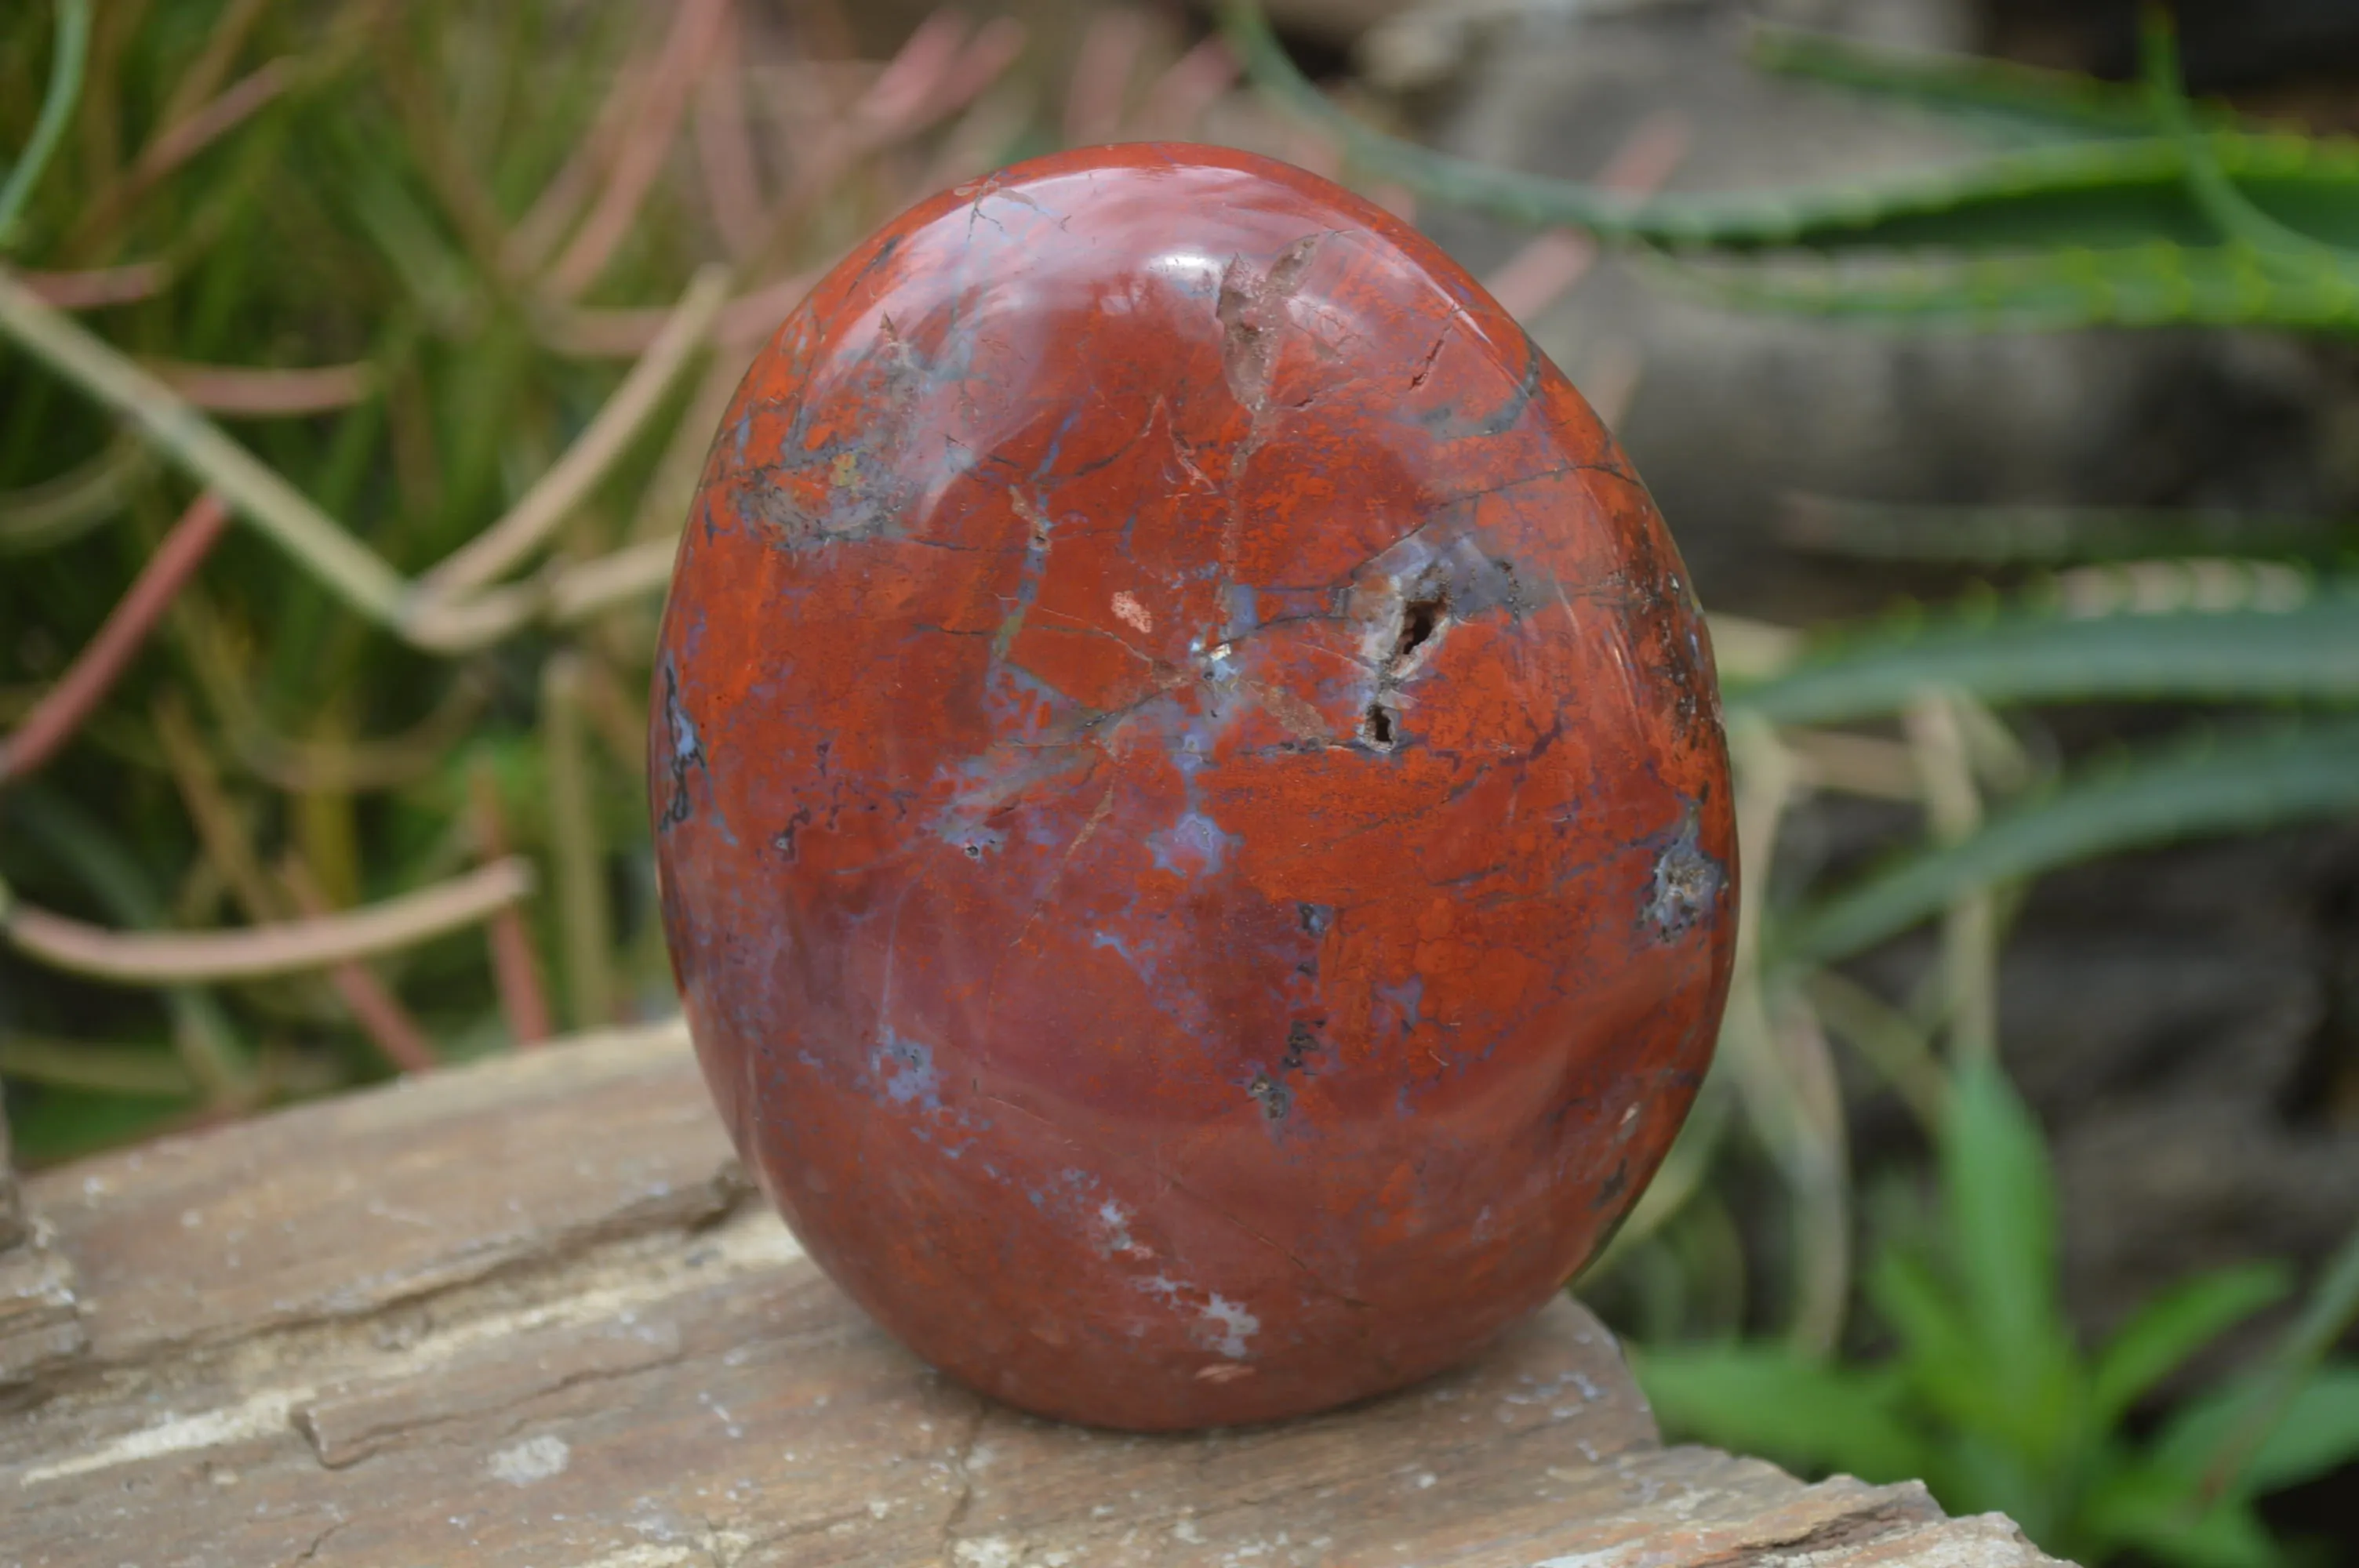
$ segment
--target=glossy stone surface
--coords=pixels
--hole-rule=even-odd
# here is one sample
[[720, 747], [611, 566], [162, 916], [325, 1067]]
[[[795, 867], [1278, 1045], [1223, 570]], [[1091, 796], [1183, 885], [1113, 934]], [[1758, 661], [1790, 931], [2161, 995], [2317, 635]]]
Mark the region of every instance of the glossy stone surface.
[[736, 1145], [816, 1260], [897, 1336], [955, 1377], [1034, 1411], [1127, 1428], [1168, 1428], [1283, 1416], [1395, 1388], [1454, 1362], [1548, 1299], [1599, 1246], [1657, 1167], [1707, 1064], [1732, 957], [1731, 804], [1708, 649], [1676, 555], [1647, 495], [1581, 397], [1466, 275], [1415, 232], [1331, 183], [1260, 158], [1169, 144], [1061, 154], [941, 195], [872, 238], [814, 291], [755, 363], [719, 435], [684, 544], [658, 658], [649, 768], [668, 938], [704, 1070]]

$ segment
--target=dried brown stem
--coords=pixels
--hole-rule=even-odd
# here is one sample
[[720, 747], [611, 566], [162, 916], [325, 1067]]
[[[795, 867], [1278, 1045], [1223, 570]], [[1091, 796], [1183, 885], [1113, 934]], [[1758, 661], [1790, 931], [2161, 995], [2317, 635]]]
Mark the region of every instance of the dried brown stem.
[[117, 680], [158, 619], [225, 530], [231, 513], [217, 494], [208, 492], [187, 509], [90, 643], [61, 679], [13, 734], [0, 740], [0, 781], [27, 774], [42, 765], [73, 733]]
[[530, 621], [544, 597], [523, 587], [474, 592], [544, 542], [600, 481], [660, 405], [673, 380], [707, 341], [729, 285], [726, 268], [710, 265], [697, 273], [667, 325], [581, 437], [509, 513], [416, 584], [405, 580], [269, 467], [228, 437], [164, 382], [32, 295], [10, 271], [0, 266], [0, 330], [103, 402], [126, 414], [164, 453], [205, 481], [351, 605], [420, 646], [447, 653], [483, 645]]
[[616, 605], [660, 589], [669, 581], [679, 544], [676, 536], [645, 541], [563, 571], [551, 584], [549, 609], [550, 619], [562, 623], [578, 622]]

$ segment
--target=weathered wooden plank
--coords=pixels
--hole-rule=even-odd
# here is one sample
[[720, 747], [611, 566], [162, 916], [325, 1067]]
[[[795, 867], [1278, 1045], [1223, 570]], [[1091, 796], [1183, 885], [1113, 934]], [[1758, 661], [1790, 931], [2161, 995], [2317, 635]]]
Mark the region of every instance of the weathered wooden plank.
[[49, 1568], [310, 1563], [324, 1568], [441, 1563], [663, 1568], [677, 1564], [946, 1564], [950, 1568], [1076, 1568], [1082, 1564], [1449, 1563], [1472, 1568], [1726, 1568], [1804, 1561], [1818, 1568], [2030, 1568], [2046, 1563], [2001, 1519], [1944, 1520], [1919, 1488], [1800, 1484], [1766, 1465], [1697, 1449], [1663, 1449], [1610, 1336], [1573, 1303], [1560, 1302], [1470, 1367], [1386, 1401], [1284, 1426], [1158, 1439], [1091, 1432], [1022, 1418], [937, 1377], [873, 1329], [738, 1182], [679, 1034], [658, 1030], [516, 1059], [34, 1178], [28, 1188], [60, 1264], [80, 1274], [88, 1349], [37, 1406], [0, 1419], [0, 1563]]

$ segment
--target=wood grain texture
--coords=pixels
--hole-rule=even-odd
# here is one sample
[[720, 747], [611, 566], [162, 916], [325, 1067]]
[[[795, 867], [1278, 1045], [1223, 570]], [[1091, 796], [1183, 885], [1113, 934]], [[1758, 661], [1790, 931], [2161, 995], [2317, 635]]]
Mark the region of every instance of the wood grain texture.
[[41, 1375], [38, 1402], [0, 1417], [0, 1563], [15, 1568], [458, 1563], [564, 1568], [850, 1563], [1041, 1568], [1104, 1564], [1454, 1564], [1464, 1568], [2033, 1567], [2049, 1563], [2001, 1519], [1945, 1520], [1919, 1487], [1799, 1483], [1767, 1465], [1696, 1448], [1663, 1449], [1610, 1336], [1576, 1304], [1560, 1300], [1473, 1364], [1397, 1396], [1308, 1422], [1177, 1437], [1125, 1436], [1058, 1426], [995, 1406], [922, 1367], [850, 1306], [738, 1176], [679, 1033], [670, 1027], [584, 1042], [32, 1177], [27, 1193], [49, 1242], [38, 1255], [78, 1281], [80, 1351]]

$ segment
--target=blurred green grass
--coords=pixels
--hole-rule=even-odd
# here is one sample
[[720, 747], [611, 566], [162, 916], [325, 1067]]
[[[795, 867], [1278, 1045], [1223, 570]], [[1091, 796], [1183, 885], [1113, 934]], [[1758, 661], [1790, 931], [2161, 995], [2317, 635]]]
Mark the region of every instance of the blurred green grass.
[[[292, 488], [294, 501], [223, 492], [256, 527], [233, 527], [174, 597], [121, 680], [43, 765], [0, 780], [0, 880], [20, 903], [121, 932], [247, 927], [415, 892], [511, 850], [538, 869], [520, 926], [460, 929], [368, 958], [367, 976], [298, 975], [144, 989], [94, 982], [0, 952], [0, 1053], [21, 1160], [35, 1163], [384, 1075], [407, 1035], [453, 1059], [673, 1006], [656, 921], [640, 775], [647, 654], [670, 549], [721, 400], [813, 270], [908, 200], [1043, 145], [1036, 93], [1013, 73], [1021, 29], [937, 16], [889, 62], [818, 57], [723, 0], [633, 5], [139, 0], [12, 8], [0, 28], [0, 135], [27, 199], [5, 240], [8, 274], [29, 296], [0, 354], [0, 733], [31, 717], [214, 473], [164, 438], [199, 413]], [[521, 509], [527, 540], [440, 606], [477, 611], [476, 632], [433, 633], [326, 581], [300, 546], [340, 551], [407, 592]], [[65, 318], [106, 366], [144, 369], [140, 398], [110, 398], [27, 347], [28, 327]], [[74, 79], [46, 168], [26, 170], [59, 64]]]

